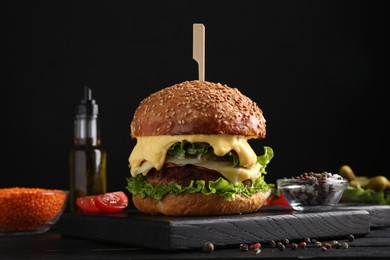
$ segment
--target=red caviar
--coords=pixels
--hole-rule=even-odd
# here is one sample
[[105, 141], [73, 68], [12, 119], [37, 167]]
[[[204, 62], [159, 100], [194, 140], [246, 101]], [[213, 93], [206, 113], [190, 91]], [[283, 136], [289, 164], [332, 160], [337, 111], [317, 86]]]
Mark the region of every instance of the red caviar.
[[55, 221], [58, 216], [63, 210], [66, 204], [67, 196], [67, 191], [53, 189], [33, 188], [13, 187], [11, 188], [0, 188], [0, 232], [12, 232], [43, 231], [48, 229], [51, 222]]

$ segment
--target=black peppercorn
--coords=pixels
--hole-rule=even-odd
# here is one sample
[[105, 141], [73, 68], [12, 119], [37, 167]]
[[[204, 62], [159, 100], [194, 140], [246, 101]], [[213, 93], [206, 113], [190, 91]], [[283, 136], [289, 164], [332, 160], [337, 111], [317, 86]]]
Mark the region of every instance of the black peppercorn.
[[277, 246], [280, 251], [284, 251], [285, 249], [285, 245], [283, 243], [279, 242], [278, 241]]
[[348, 241], [352, 242], [355, 238], [353, 234], [350, 234], [348, 237]]
[[247, 244], [243, 243], [242, 244], [241, 243], [239, 247], [240, 251], [248, 251], [249, 247]]

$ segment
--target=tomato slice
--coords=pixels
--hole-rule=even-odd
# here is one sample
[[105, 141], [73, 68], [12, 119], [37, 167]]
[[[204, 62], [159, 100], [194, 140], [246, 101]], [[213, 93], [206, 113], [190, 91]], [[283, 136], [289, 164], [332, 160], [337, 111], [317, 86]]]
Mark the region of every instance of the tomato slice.
[[84, 196], [76, 198], [76, 203], [79, 208], [85, 212], [95, 213], [100, 212], [101, 212], [101, 210], [100, 208], [96, 206], [96, 195], [92, 196]]
[[276, 190], [273, 190], [270, 196], [264, 204], [264, 205], [275, 206], [285, 206], [290, 207], [290, 205], [286, 199], [285, 199], [284, 195], [280, 191], [275, 189]]
[[117, 191], [115, 192], [111, 192], [96, 196], [95, 201], [97, 207], [106, 212], [116, 212], [120, 211], [124, 209], [128, 206], [128, 199], [127, 195], [123, 192], [121, 191]]

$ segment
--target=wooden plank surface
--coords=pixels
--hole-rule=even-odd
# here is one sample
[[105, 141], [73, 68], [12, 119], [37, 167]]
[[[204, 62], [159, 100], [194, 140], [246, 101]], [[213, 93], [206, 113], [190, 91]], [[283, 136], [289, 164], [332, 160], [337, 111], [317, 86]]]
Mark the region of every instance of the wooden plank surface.
[[341, 203], [334, 207], [338, 210], [365, 210], [369, 212], [370, 216], [370, 227], [373, 228], [380, 228], [390, 226], [390, 205], [377, 205], [355, 204], [347, 204]]
[[[62, 238], [56, 229], [52, 229], [46, 233], [29, 236], [0, 236], [0, 259], [20, 260], [33, 259], [47, 259], [64, 260], [79, 259], [108, 260], [113, 259], [117, 260], [121, 259], [142, 260], [160, 260], [175, 259], [179, 260], [222, 259], [302, 259], [336, 259], [334, 260], [347, 259], [351, 260], [358, 259], [389, 259], [390, 253], [390, 226], [388, 227], [372, 229], [369, 234], [362, 236], [351, 241], [345, 238], [339, 239], [339, 243], [347, 242], [349, 246], [347, 250], [332, 248], [325, 252], [313, 244], [309, 244], [307, 248], [300, 248], [293, 250], [289, 247], [282, 251], [274, 248], [267, 244], [262, 244], [261, 253], [255, 255], [253, 250], [241, 251], [235, 246], [227, 248], [215, 248], [214, 252], [206, 254], [199, 248], [191, 250], [171, 251], [151, 250], [143, 248], [138, 249], [130, 246], [125, 246], [109, 243], [102, 243], [89, 240], [83, 240], [68, 238]], [[331, 242], [332, 240], [323, 240], [320, 242]]]
[[176, 250], [198, 248], [207, 241], [211, 241], [217, 246], [223, 247], [236, 246], [241, 243], [250, 243], [284, 239], [295, 240], [300, 240], [304, 237], [308, 237], [320, 239], [335, 238], [344, 238], [348, 235], [363, 236], [370, 232], [370, 213], [365, 210], [342, 210], [322, 212], [303, 213], [270, 207], [264, 207], [256, 213], [227, 216], [199, 217], [183, 217], [151, 216], [135, 211], [131, 211], [113, 214], [73, 214], [67, 213], [63, 214], [56, 226], [63, 237], [79, 238], [146, 248], [166, 250]]

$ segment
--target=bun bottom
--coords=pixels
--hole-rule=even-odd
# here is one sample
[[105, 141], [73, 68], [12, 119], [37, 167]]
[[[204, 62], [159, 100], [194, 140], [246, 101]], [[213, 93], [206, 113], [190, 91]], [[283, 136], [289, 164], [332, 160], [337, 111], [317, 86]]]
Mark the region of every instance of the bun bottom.
[[166, 195], [159, 201], [149, 197], [142, 199], [139, 195], [133, 196], [132, 200], [136, 208], [140, 211], [148, 214], [155, 215], [161, 214], [171, 216], [195, 216], [218, 215], [229, 215], [254, 212], [260, 209], [270, 194], [270, 192], [260, 192], [248, 197], [237, 194], [234, 201], [229, 201], [219, 195], [214, 194], [206, 195], [200, 193], [172, 195], [170, 194]]

